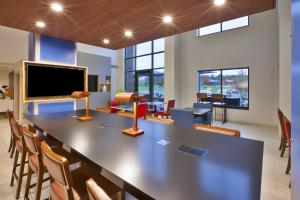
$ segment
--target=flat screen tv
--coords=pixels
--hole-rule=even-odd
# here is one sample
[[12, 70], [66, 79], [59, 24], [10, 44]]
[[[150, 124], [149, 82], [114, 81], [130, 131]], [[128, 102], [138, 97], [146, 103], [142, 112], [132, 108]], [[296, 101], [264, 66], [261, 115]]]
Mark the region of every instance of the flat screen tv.
[[24, 62], [24, 81], [25, 89], [24, 93], [25, 97], [25, 101], [46, 100], [56, 99], [69, 98], [73, 91], [86, 91], [87, 80], [86, 79], [87, 68], [83, 67], [71, 66], [61, 65], [57, 65], [38, 63], [28, 62]]

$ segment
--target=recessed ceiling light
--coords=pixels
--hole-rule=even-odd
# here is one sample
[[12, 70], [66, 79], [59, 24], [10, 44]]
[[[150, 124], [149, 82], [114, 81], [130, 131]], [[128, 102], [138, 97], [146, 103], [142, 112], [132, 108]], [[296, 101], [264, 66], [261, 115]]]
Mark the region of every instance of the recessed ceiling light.
[[109, 44], [110, 43], [109, 39], [103, 39], [103, 43], [105, 44]]
[[173, 20], [174, 19], [170, 16], [168, 15], [163, 17], [163, 22], [167, 24], [171, 23]]
[[214, 0], [214, 4], [217, 6], [223, 6], [221, 5], [225, 4], [225, 0]]
[[45, 27], [45, 23], [41, 21], [37, 21], [36, 24], [36, 26], [40, 28], [44, 28]]
[[52, 3], [51, 5], [51, 9], [54, 11], [59, 12], [63, 11], [63, 8], [61, 4], [57, 3]]
[[125, 36], [127, 37], [131, 37], [133, 35], [132, 31], [126, 30], [124, 33]]

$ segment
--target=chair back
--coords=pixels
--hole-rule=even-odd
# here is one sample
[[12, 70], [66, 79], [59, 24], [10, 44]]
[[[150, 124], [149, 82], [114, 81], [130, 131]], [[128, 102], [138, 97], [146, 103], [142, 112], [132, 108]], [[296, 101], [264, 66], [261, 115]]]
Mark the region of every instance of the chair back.
[[147, 103], [147, 99], [143, 96], [139, 98], [139, 103]]
[[208, 99], [208, 97], [207, 93], [197, 93], [197, 100], [198, 102], [202, 102]]
[[28, 150], [31, 154], [40, 155], [41, 155], [41, 148], [39, 139], [37, 134], [24, 127], [22, 128], [24, 140]]
[[160, 118], [156, 117], [147, 116], [146, 119], [146, 120], [156, 122], [165, 124], [170, 125], [174, 125], [175, 123], [175, 121], [171, 119]]
[[198, 108], [196, 109], [203, 108], [212, 110], [212, 104], [210, 103], [194, 103], [193, 106], [193, 108]]
[[213, 133], [222, 134], [230, 136], [240, 137], [240, 131], [233, 129], [226, 128], [214, 126], [207, 125], [201, 124], [195, 124], [194, 123], [193, 128], [197, 130], [202, 131]]
[[278, 116], [280, 124], [281, 130], [281, 136], [285, 138], [286, 137], [284, 133], [285, 133], [284, 126], [284, 120], [283, 122], [284, 115], [282, 111], [278, 108], [277, 107]]
[[21, 130], [22, 126], [19, 124], [18, 123], [13, 116], [10, 120], [11, 124], [12, 134], [13, 132], [13, 138], [14, 136], [17, 140], [18, 139], [22, 140], [22, 134]]
[[224, 95], [222, 94], [212, 94], [212, 101], [215, 102], [223, 102], [224, 100]]
[[6, 113], [7, 115], [8, 120], [10, 124], [11, 127], [11, 120], [10, 122], [11, 118], [13, 118], [14, 117], [13, 112], [9, 110], [8, 109]]
[[119, 111], [119, 109], [113, 108], [110, 107], [115, 107], [120, 105], [121, 104], [117, 101], [109, 101], [108, 104], [108, 108], [109, 108], [111, 113], [115, 113]]
[[194, 124], [194, 116], [192, 108], [191, 110], [183, 109], [178, 109], [174, 108], [170, 110], [171, 117], [175, 122], [175, 124], [186, 128], [192, 128], [193, 122]]
[[[71, 173], [69, 168], [69, 164], [67, 159], [59, 155], [52, 151], [52, 150], [45, 141], [41, 142], [41, 149], [43, 157], [44, 164], [48, 171], [50, 175], [51, 179], [51, 181], [55, 182], [59, 185], [65, 189], [66, 189], [68, 194], [73, 195], [72, 191], [72, 187], [73, 185]], [[51, 197], [51, 192], [52, 188], [50, 190], [50, 195]]]
[[175, 107], [175, 100], [169, 100], [167, 106], [167, 112], [169, 113], [171, 109]]
[[138, 104], [137, 107], [137, 116], [138, 118], [142, 118], [146, 116], [148, 113], [148, 104], [146, 103], [141, 103], [143, 104]]
[[288, 143], [289, 151], [291, 150], [291, 122], [284, 116], [283, 116], [284, 132], [286, 138]]
[[90, 200], [111, 200], [111, 199], [104, 190], [100, 187], [98, 185], [92, 178], [90, 179], [86, 182], [86, 184], [88, 195]]

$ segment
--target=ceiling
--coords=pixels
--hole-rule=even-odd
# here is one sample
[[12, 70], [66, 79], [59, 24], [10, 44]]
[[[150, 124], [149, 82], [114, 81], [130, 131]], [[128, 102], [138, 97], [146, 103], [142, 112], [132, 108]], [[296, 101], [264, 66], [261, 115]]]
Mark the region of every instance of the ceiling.
[[[197, 28], [232, 19], [253, 14], [275, 8], [275, 0], [227, 0], [223, 6], [215, 6], [212, 0], [55, 0], [51, 1], [47, 0], [0, 0], [0, 25], [6, 26], [32, 32], [48, 35], [55, 37], [107, 48], [118, 49], [131, 45], [192, 30]], [[50, 5], [54, 1], [62, 4], [64, 9], [62, 13], [57, 13], [51, 10]], [[173, 22], [170, 24], [164, 24], [161, 18], [165, 15], [169, 15], [173, 17]], [[39, 28], [34, 25], [39, 20], [44, 21], [47, 26], [43, 28]], [[131, 30], [134, 35], [130, 38], [124, 37], [124, 30]], [[104, 38], [108, 38], [111, 42], [107, 45], [102, 42]]]

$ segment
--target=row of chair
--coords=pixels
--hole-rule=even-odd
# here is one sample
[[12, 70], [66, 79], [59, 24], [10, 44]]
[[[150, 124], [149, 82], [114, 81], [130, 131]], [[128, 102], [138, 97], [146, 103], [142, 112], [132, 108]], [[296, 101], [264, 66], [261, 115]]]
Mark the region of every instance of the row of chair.
[[[240, 131], [233, 129], [226, 128], [208, 125], [202, 124], [198, 124], [196, 123], [192, 125], [193, 129], [210, 133], [214, 133], [221, 134], [229, 136], [240, 137], [241, 134]], [[175, 121], [173, 119], [157, 118], [159, 117], [146, 116], [144, 119], [149, 121], [166, 124], [169, 125], [175, 125]], [[133, 118], [133, 114], [131, 114], [127, 112], [118, 112], [117, 114], [120, 116]]]
[[[175, 107], [175, 100], [169, 100], [167, 105], [167, 109], [162, 111], [159, 111], [154, 109], [150, 109], [147, 103], [146, 99], [141, 99], [139, 102], [137, 109], [138, 115], [144, 117], [148, 115], [150, 116], [153, 115], [157, 117], [157, 116], [161, 116], [163, 119], [163, 117], [168, 118], [170, 117], [170, 110]], [[96, 110], [100, 112], [114, 113], [123, 112], [116, 108], [116, 107], [120, 106], [120, 103], [116, 101], [109, 101], [108, 104], [108, 108], [98, 107]]]
[[281, 151], [280, 155], [282, 158], [285, 152], [286, 148], [288, 148], [288, 154], [289, 152], [288, 158], [288, 162], [287, 167], [285, 173], [288, 174], [290, 173], [291, 167], [291, 123], [281, 110], [278, 107], [278, 116], [280, 124], [281, 130], [281, 139], [279, 149]]
[[[36, 129], [30, 125], [26, 126], [22, 125], [15, 120], [12, 112], [8, 111], [7, 114], [11, 130], [11, 143], [9, 150], [14, 157], [14, 161], [11, 182], [12, 187], [15, 179], [17, 181], [16, 198], [20, 197], [21, 186], [23, 177], [27, 175], [27, 179], [24, 199], [28, 199], [30, 188], [35, 187], [35, 199], [39, 200], [41, 196], [42, 186], [43, 182], [48, 181], [49, 178], [44, 178], [46, 173], [49, 173], [50, 180], [50, 191], [49, 195], [51, 200], [67, 200], [82, 199], [99, 200], [122, 199], [124, 195], [123, 191], [117, 186], [94, 170], [88, 167], [86, 163], [80, 162], [80, 160], [73, 155], [62, 148], [62, 145], [51, 139], [37, 133]], [[31, 184], [31, 179], [33, 174], [37, 175], [36, 183]], [[28, 165], [28, 172], [24, 173], [25, 165]], [[21, 155], [21, 161], [19, 162], [19, 155]], [[17, 168], [19, 168], [19, 172], [17, 174]]]

